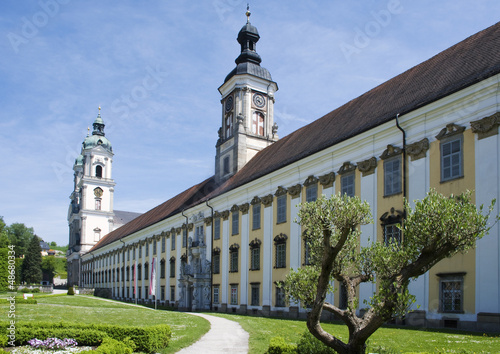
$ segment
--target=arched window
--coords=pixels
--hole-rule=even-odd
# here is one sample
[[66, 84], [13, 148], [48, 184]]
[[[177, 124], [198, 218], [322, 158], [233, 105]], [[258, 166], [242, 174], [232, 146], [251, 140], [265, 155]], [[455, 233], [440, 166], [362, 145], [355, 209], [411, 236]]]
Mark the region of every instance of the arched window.
[[252, 117], [252, 123], [251, 130], [253, 134], [257, 135], [264, 136], [264, 115], [260, 112], [254, 112], [253, 116]]
[[232, 114], [228, 114], [225, 118], [225, 137], [226, 139], [232, 136], [233, 134], [233, 118]]
[[97, 165], [95, 169], [95, 176], [99, 178], [102, 178], [102, 173], [103, 171], [102, 166], [98, 165]]

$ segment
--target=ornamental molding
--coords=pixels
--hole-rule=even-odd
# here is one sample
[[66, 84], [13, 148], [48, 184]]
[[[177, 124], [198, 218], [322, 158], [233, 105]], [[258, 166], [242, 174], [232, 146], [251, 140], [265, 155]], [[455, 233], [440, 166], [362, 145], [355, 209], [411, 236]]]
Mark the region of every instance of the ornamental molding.
[[187, 226], [188, 231], [192, 231], [194, 228], [194, 224], [193, 223], [189, 223]]
[[286, 234], [282, 233], [281, 233], [274, 238], [274, 242], [277, 244], [281, 243], [285, 243], [288, 238]]
[[257, 238], [256, 238], [249, 243], [250, 248], [259, 248], [261, 246], [262, 242], [262, 241]]
[[215, 247], [212, 251], [212, 254], [217, 255], [219, 255], [221, 253], [221, 249], [219, 247]]
[[261, 198], [260, 198], [257, 196], [256, 196], [251, 200], [250, 204], [253, 205], [261, 203]]
[[232, 213], [239, 212], [239, 209], [238, 204], [237, 206], [236, 204], [232, 206], [230, 210], [231, 210]]
[[357, 165], [360, 172], [362, 172], [362, 176], [367, 176], [373, 174], [377, 166], [377, 161], [376, 157], [370, 157], [372, 158], [363, 161], [357, 162]]
[[221, 216], [220, 212], [216, 211], [214, 213], [214, 218], [220, 218]]
[[228, 220], [230, 212], [229, 210], [226, 210], [221, 212], [221, 216], [223, 219], [224, 220]]
[[303, 185], [307, 187], [318, 183], [318, 178], [313, 175], [311, 175], [304, 181]]
[[187, 262], [187, 255], [186, 254], [182, 254], [181, 257], [181, 261], [183, 262]]
[[266, 207], [270, 206], [272, 204], [273, 200], [273, 195], [271, 194], [269, 194], [261, 198], [262, 204]]
[[229, 250], [232, 251], [236, 251], [240, 248], [239, 244], [235, 243], [229, 247]]
[[337, 173], [341, 175], [349, 173], [355, 171], [356, 167], [357, 166], [353, 164], [349, 161], [347, 161], [343, 163], [343, 164], [340, 168]]
[[276, 197], [287, 194], [287, 189], [282, 186], [279, 186], [277, 189], [276, 193], [275, 191], [275, 196], [278, 196]]
[[405, 213], [403, 211], [397, 210], [393, 207], [390, 210], [390, 212], [386, 212], [380, 217], [380, 221], [385, 225], [397, 223], [401, 222], [401, 220], [405, 217]]
[[169, 238], [170, 238], [171, 232], [172, 231], [166, 231], [165, 234], [166, 237]]
[[181, 227], [182, 230], [186, 230], [187, 229], [187, 225], [186, 224], [182, 224]]
[[209, 226], [210, 225], [211, 225], [213, 220], [212, 217], [207, 217], [203, 219], [205, 220], [204, 221], [205, 225]]
[[333, 183], [335, 180], [335, 171], [334, 173], [333, 171], [329, 173], [318, 177], [320, 184], [325, 188], [327, 188], [333, 185]]
[[406, 146], [406, 151], [411, 158], [412, 161], [419, 160], [417, 159], [425, 158], [430, 146], [428, 138], [424, 138], [424, 139]]
[[239, 210], [243, 213], [241, 214], [247, 214], [249, 210], [249, 203], [244, 203], [239, 206]]
[[438, 135], [436, 135], [436, 139], [439, 140], [450, 137], [455, 135], [462, 134], [465, 129], [465, 127], [464, 126], [460, 126], [454, 123], [448, 123], [445, 128], [442, 129]]
[[402, 154], [403, 150], [400, 148], [391, 144], [389, 144], [380, 157], [383, 160]]
[[496, 113], [490, 116], [482, 118], [482, 119], [470, 122], [471, 126], [472, 132], [478, 134], [478, 140], [483, 139], [498, 134], [498, 127], [500, 124], [500, 112], [496, 112]]
[[176, 234], [180, 234], [182, 229], [181, 227], [177, 227], [175, 230]]
[[288, 188], [288, 193], [294, 198], [299, 196], [302, 188], [301, 184], [297, 184]]

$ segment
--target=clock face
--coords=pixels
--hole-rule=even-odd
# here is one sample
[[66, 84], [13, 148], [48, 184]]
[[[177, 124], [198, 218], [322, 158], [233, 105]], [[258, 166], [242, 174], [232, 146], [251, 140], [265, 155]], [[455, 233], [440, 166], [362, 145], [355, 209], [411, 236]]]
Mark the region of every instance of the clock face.
[[253, 97], [253, 101], [255, 105], [256, 106], [260, 108], [264, 107], [265, 103], [265, 99], [263, 95], [259, 93], [255, 93]]
[[234, 97], [230, 96], [226, 99], [225, 106], [225, 111], [228, 112], [232, 110], [233, 106], [233, 98]]
[[94, 195], [98, 198], [100, 198], [103, 194], [103, 190], [100, 188], [98, 187], [94, 189]]

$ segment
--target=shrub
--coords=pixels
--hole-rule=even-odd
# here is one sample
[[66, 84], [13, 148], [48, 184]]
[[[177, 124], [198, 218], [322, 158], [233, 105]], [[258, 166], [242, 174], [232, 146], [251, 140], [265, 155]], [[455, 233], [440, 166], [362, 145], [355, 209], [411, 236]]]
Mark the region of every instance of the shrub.
[[335, 351], [327, 346], [318, 339], [312, 335], [309, 331], [305, 331], [302, 335], [300, 340], [297, 346], [297, 354], [328, 354], [335, 353]]
[[71, 287], [68, 288], [67, 295], [75, 295], [75, 293], [73, 287], [69, 286]]
[[286, 342], [284, 338], [282, 337], [274, 337], [272, 338], [271, 338], [269, 347], [266, 353], [271, 354], [293, 354], [297, 353], [297, 346]]
[[[36, 299], [32, 298], [25, 299], [22, 297], [15, 297], [15, 303], [18, 304], [37, 304], [37, 303]], [[10, 300], [6, 299], [0, 299], [0, 304], [3, 303], [10, 303]]]
[[96, 353], [109, 354], [129, 354], [133, 353], [133, 351], [132, 347], [128, 346], [126, 342], [121, 342], [115, 339], [108, 337], [103, 342], [94, 352]]

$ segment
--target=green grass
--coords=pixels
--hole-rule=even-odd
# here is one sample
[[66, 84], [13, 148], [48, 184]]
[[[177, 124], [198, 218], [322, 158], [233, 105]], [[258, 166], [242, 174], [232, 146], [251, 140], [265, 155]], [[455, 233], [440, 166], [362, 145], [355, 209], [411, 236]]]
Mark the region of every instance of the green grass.
[[[57, 322], [98, 323], [137, 326], [146, 326], [158, 324], [167, 324], [171, 326], [172, 332], [172, 338], [168, 348], [161, 351], [162, 354], [173, 353], [193, 343], [209, 330], [210, 326], [208, 321], [199, 317], [173, 311], [156, 311], [140, 306], [132, 306], [114, 301], [106, 301], [95, 297], [80, 295], [75, 296], [43, 296], [37, 297], [38, 305], [32, 305], [16, 304], [16, 319], [18, 323], [39, 321], [50, 322]], [[6, 313], [7, 305], [0, 305], [0, 311]]]
[[[428, 330], [393, 327], [383, 327], [376, 331], [369, 339], [367, 352], [390, 353], [500, 353], [500, 337], [496, 335], [486, 335], [478, 333], [439, 330]], [[305, 321], [267, 318], [226, 314], [212, 314], [238, 322], [250, 335], [250, 353], [263, 353], [267, 350], [271, 337], [282, 336], [287, 342], [297, 344], [302, 333], [307, 330]], [[348, 338], [347, 327], [341, 324], [327, 323], [322, 327], [345, 342]]]

